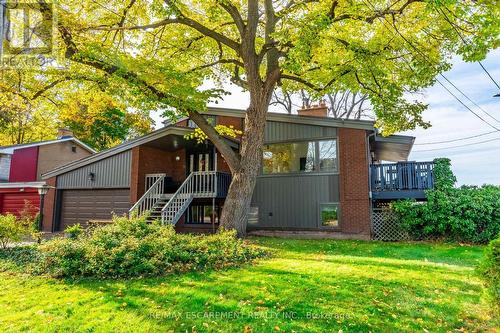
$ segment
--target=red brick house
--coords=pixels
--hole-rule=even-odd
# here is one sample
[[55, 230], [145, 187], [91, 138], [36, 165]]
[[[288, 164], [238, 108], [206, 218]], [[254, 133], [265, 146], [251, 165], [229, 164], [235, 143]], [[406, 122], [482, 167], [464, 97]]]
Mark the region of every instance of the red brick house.
[[86, 157], [96, 152], [91, 148], [72, 136], [71, 132], [64, 130], [60, 130], [58, 139], [31, 143], [7, 146], [0, 146], [0, 214], [11, 213], [18, 215], [27, 205], [35, 214], [39, 209], [39, 199], [38, 188], [46, 183], [40, 178], [42, 174], [54, 168], [72, 161]]
[[[385, 194], [399, 192], [416, 197], [415, 191], [433, 185], [429, 180], [431, 173], [409, 171], [413, 163], [392, 164], [397, 169], [387, 168], [380, 161], [406, 161], [415, 138], [406, 136], [380, 137], [371, 121], [357, 120], [341, 120], [326, 117], [326, 108], [322, 106], [299, 111], [299, 115], [269, 113], [265, 131], [265, 142], [262, 160], [262, 172], [258, 177], [252, 201], [252, 215], [247, 226], [248, 230], [324, 231], [355, 238], [369, 238], [371, 231], [371, 209], [373, 205], [391, 199]], [[109, 220], [113, 212], [119, 214], [150, 212], [152, 217], [174, 225], [178, 231], [211, 231], [216, 230], [231, 176], [222, 156], [210, 142], [199, 144], [184, 137], [196, 127], [188, 118], [99, 153], [54, 169], [44, 174], [42, 179], [55, 188], [47, 194], [44, 215], [44, 231], [57, 231], [75, 223], [85, 224], [90, 220]], [[238, 129], [243, 129], [245, 112], [241, 110], [217, 108], [209, 108], [205, 116], [213, 124], [231, 125]], [[239, 150], [239, 140], [226, 139], [233, 149]], [[403, 178], [412, 178], [421, 188], [409, 185]]]

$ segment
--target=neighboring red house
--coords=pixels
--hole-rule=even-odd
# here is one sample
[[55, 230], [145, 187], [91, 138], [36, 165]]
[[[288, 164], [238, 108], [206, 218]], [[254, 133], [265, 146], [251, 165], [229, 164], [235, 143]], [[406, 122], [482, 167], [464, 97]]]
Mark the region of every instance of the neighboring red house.
[[58, 135], [58, 139], [31, 143], [7, 146], [0, 146], [0, 214], [11, 213], [18, 215], [27, 205], [35, 214], [39, 209], [39, 199], [38, 188], [46, 183], [41, 180], [41, 174], [62, 165], [88, 156], [96, 152], [94, 150], [79, 140], [73, 137], [70, 131], [61, 129]]

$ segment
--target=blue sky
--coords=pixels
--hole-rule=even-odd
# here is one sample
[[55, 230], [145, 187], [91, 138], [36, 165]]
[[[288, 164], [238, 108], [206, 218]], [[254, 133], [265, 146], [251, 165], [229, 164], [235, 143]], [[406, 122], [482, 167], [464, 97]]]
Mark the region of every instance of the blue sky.
[[[422, 100], [429, 104], [428, 110], [424, 112], [424, 118], [432, 123], [432, 127], [428, 129], [419, 129], [402, 133], [417, 137], [409, 160], [431, 160], [436, 157], [447, 157], [451, 159], [453, 169], [458, 179], [458, 184], [473, 184], [480, 185], [486, 183], [500, 185], [500, 131], [480, 137], [449, 143], [427, 145], [423, 143], [457, 139], [494, 131], [495, 130], [477, 117], [462, 105], [438, 83], [424, 92]], [[458, 59], [456, 59], [453, 68], [444, 75], [477, 104], [496, 119], [496, 120], [487, 115], [479, 108], [471, 103], [442, 79], [441, 80], [449, 89], [475, 112], [495, 127], [500, 128], [500, 97], [491, 97], [500, 91], [482, 69], [478, 63], [466, 63]], [[500, 49], [490, 53], [482, 63], [496, 81], [500, 85]], [[490, 140], [496, 140], [480, 144], [475, 143]], [[451, 148], [467, 144], [469, 146]]]
[[[479, 119], [462, 105], [440, 85], [437, 84], [425, 90], [420, 97], [422, 101], [430, 105], [424, 113], [424, 119], [431, 122], [432, 126], [427, 129], [418, 129], [401, 133], [402, 134], [415, 136], [416, 140], [409, 160], [426, 161], [439, 157], [446, 157], [451, 159], [453, 170], [457, 177], [459, 184], [472, 184], [481, 185], [486, 183], [500, 185], [500, 131], [475, 138], [450, 143], [436, 144], [425, 144], [430, 143], [464, 138], [496, 130]], [[444, 75], [473, 101], [497, 120], [491, 118], [452, 88], [444, 79], [440, 80], [457, 96], [475, 112], [495, 127], [500, 128], [500, 97], [493, 97], [499, 90], [477, 63], [466, 63], [457, 58], [453, 62], [453, 68]], [[237, 87], [232, 85], [225, 87], [232, 94], [227, 96], [215, 106], [245, 109], [248, 105], [248, 94]], [[490, 53], [482, 63], [500, 85], [500, 49]], [[481, 141], [494, 140], [486, 143], [476, 144]], [[454, 148], [466, 144], [470, 146]]]

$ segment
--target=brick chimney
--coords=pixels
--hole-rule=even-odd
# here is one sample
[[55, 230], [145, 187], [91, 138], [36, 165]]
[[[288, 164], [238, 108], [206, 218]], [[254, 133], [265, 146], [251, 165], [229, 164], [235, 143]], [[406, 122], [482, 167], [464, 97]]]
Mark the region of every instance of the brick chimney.
[[298, 110], [298, 115], [301, 116], [306, 116], [323, 117], [327, 117], [328, 113], [328, 109], [324, 100], [323, 100], [318, 104], [313, 104], [309, 106], [307, 106], [303, 105], [301, 109]]
[[61, 139], [71, 137], [73, 137], [73, 131], [69, 130], [71, 129], [66, 128], [59, 128], [58, 131], [57, 135], [57, 139]]

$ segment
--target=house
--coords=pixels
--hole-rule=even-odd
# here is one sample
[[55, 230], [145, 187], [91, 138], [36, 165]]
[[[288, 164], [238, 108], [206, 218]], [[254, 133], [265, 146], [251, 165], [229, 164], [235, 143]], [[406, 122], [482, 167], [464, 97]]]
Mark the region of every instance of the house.
[[94, 150], [79, 140], [73, 137], [71, 131], [64, 129], [60, 129], [56, 140], [43, 141], [24, 144], [5, 146], [0, 147], [0, 214], [11, 213], [18, 215], [26, 207], [34, 213], [37, 213], [39, 209], [39, 195], [37, 189], [46, 183], [40, 178], [43, 173], [72, 161], [86, 157], [94, 153]]
[[[263, 230], [324, 231], [355, 238], [369, 238], [371, 233], [371, 217], [372, 207], [400, 197], [420, 197], [425, 188], [432, 186], [430, 166], [427, 170], [418, 163], [405, 163], [411, 150], [415, 138], [407, 136], [380, 137], [371, 121], [359, 120], [343, 120], [328, 118], [326, 106], [321, 105], [298, 111], [298, 115], [268, 113], [261, 173], [258, 177], [252, 201], [252, 214], [247, 227], [249, 231]], [[112, 212], [119, 214], [150, 212], [151, 217], [175, 225], [177, 231], [208, 232], [216, 229], [230, 182], [229, 168], [221, 155], [210, 142], [199, 144], [184, 137], [197, 126], [187, 118], [146, 135], [77, 161], [66, 164], [44, 174], [43, 179], [54, 188], [46, 197], [44, 231], [58, 231], [76, 223], [86, 224], [90, 220], [110, 220]], [[245, 112], [237, 109], [209, 108], [204, 117], [213, 124], [230, 125], [237, 129], [243, 129]], [[235, 150], [239, 149], [239, 141], [228, 137], [227, 141]], [[400, 163], [385, 164], [381, 161], [396, 161]]]

